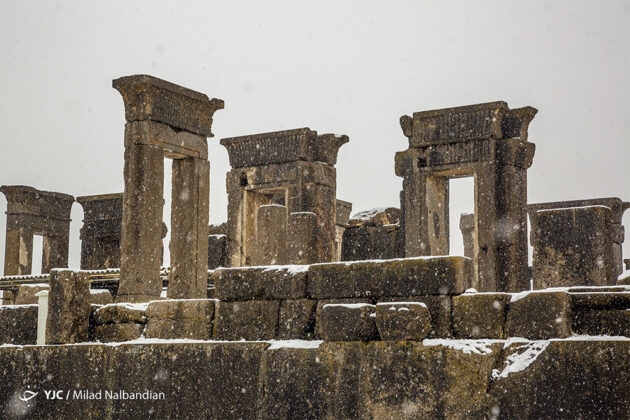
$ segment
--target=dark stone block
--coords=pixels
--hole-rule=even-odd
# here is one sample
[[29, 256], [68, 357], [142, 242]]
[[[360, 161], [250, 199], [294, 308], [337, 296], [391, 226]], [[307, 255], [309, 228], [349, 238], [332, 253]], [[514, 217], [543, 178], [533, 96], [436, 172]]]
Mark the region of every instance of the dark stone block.
[[453, 320], [453, 330], [455, 337], [468, 339], [483, 338], [499, 339], [504, 338], [504, 331], [507, 305], [511, 296], [510, 294], [475, 294], [456, 296], [453, 297], [453, 308], [452, 312]]
[[399, 225], [388, 225], [386, 226], [362, 226], [350, 227], [345, 230], [343, 236], [341, 261], [354, 261], [378, 259], [385, 259], [400, 258], [404, 256], [402, 251], [398, 246]]
[[18, 306], [6, 305], [0, 305], [0, 344], [35, 344], [37, 337], [37, 328], [38, 306], [34, 304], [32, 305], [22, 305]]
[[380, 303], [376, 305], [376, 316], [375, 321], [381, 340], [421, 340], [427, 336], [431, 327], [431, 317], [426, 304], [415, 302], [392, 302], [390, 303]]
[[206, 299], [183, 299], [179, 300], [167, 300], [150, 302], [145, 312], [146, 317], [156, 319], [169, 319], [173, 320], [182, 319], [197, 319], [203, 322], [211, 322], [214, 312], [214, 300]]
[[616, 310], [596, 310], [574, 311], [573, 316], [573, 331], [577, 334], [599, 336], [603, 335], [616, 336], [623, 336], [630, 337], [630, 309], [618, 309]]
[[118, 323], [116, 324], [107, 324], [94, 326], [93, 331], [93, 336], [95, 340], [103, 343], [112, 342], [123, 342], [138, 339], [142, 334], [145, 329], [145, 324], [129, 323]]
[[214, 235], [210, 234], [208, 238], [208, 269], [214, 269], [220, 267], [228, 267], [227, 258], [227, 253], [226, 249], [227, 243], [227, 239], [226, 235]]
[[317, 300], [316, 309], [315, 339], [322, 339], [322, 335], [321, 331], [322, 325], [321, 321], [322, 317], [322, 310], [324, 305], [332, 303], [341, 303], [345, 304], [364, 303], [370, 304], [373, 302], [369, 299], [361, 298], [352, 298], [350, 299], [327, 299]]
[[224, 301], [259, 299], [298, 299], [306, 297], [306, 270], [302, 270], [301, 266], [279, 266], [275, 267], [260, 267], [219, 269], [215, 271], [215, 288], [217, 298]]
[[113, 304], [105, 305], [96, 310], [93, 315], [94, 322], [97, 324], [124, 323], [146, 323], [146, 311], [148, 304], [140, 304], [121, 303], [117, 304]]
[[565, 292], [524, 292], [521, 298], [517, 295], [513, 296], [510, 302], [506, 320], [505, 337], [524, 337], [530, 339], [564, 338], [571, 336], [571, 326], [572, 316], [570, 295]]
[[149, 318], [144, 334], [145, 338], [174, 339], [184, 339], [209, 340], [211, 337], [212, 323], [198, 319], [169, 319]]
[[290, 339], [312, 339], [314, 335], [316, 305], [317, 301], [308, 299], [299, 299], [297, 300], [284, 300], [280, 302], [280, 310], [278, 326], [277, 339], [281, 340]]
[[321, 314], [321, 330], [322, 338], [326, 341], [366, 341], [378, 339], [378, 332], [374, 320], [375, 310], [375, 306], [370, 304], [360, 304], [327, 304], [323, 306]]
[[470, 260], [462, 257], [432, 257], [428, 258], [414, 258], [373, 262], [335, 263], [313, 265], [309, 267], [308, 276], [308, 291], [310, 296], [318, 299], [367, 297], [371, 298], [388, 297], [401, 297], [423, 295], [450, 295], [463, 292], [470, 281]]
[[255, 340], [270, 340], [275, 338], [279, 309], [279, 301], [250, 300], [246, 301], [228, 302], [220, 301], [217, 303], [214, 327], [213, 339], [220, 340], [239, 340], [244, 339], [248, 341]]
[[80, 272], [76, 273], [70, 270], [51, 269], [48, 309], [46, 324], [46, 344], [62, 344], [82, 342], [88, 341], [88, 332], [91, 308], [90, 301], [89, 281], [86, 274]]

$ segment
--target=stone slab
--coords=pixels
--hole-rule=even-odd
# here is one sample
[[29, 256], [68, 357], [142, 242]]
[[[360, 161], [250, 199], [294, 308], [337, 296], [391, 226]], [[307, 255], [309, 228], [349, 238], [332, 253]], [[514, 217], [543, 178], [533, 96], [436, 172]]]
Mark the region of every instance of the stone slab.
[[207, 299], [187, 299], [185, 300], [167, 300], [151, 302], [147, 307], [145, 314], [150, 319], [178, 320], [183, 319], [199, 320], [201, 322], [211, 322], [214, 314], [214, 308], [215, 300]]
[[316, 308], [317, 301], [309, 299], [297, 299], [295, 300], [282, 300], [280, 303], [280, 310], [278, 324], [277, 339], [281, 340], [292, 339], [313, 339], [314, 335]]
[[208, 340], [211, 338], [212, 326], [211, 322], [198, 319], [169, 319], [149, 318], [144, 335], [147, 338], [170, 339], [183, 339]]
[[279, 301], [253, 300], [248, 301], [238, 301], [230, 302], [218, 301], [216, 308], [216, 312], [214, 324], [213, 339], [220, 340], [270, 340], [275, 338], [276, 328], [278, 320], [279, 306]]
[[467, 294], [453, 297], [453, 307], [452, 311], [453, 321], [453, 330], [455, 337], [459, 338], [472, 339], [483, 338], [498, 339], [505, 338], [504, 333], [507, 305], [512, 295], [503, 293], [489, 294], [483, 294]]
[[304, 266], [270, 266], [266, 267], [230, 268], [215, 270], [215, 287], [217, 299], [225, 301], [256, 299], [298, 299], [306, 297], [306, 282], [307, 272]]
[[102, 343], [113, 342], [123, 342], [137, 339], [141, 336], [145, 328], [145, 324], [131, 323], [119, 323], [115, 324], [94, 325], [93, 334], [95, 340]]
[[571, 326], [572, 316], [570, 295], [565, 292], [526, 292], [521, 295], [513, 295], [508, 308], [505, 329], [505, 337], [524, 337], [530, 339], [564, 338], [571, 336]]
[[98, 309], [93, 316], [95, 324], [127, 323], [146, 323], [146, 314], [145, 314], [148, 304], [140, 304], [121, 303], [117, 304], [113, 304], [105, 305]]
[[376, 314], [375, 321], [381, 340], [421, 340], [427, 336], [431, 327], [431, 317], [426, 304], [415, 302], [392, 302], [388, 303], [380, 303], [376, 305]]
[[321, 312], [321, 330], [322, 338], [326, 341], [368, 341], [378, 339], [378, 332], [374, 321], [375, 311], [375, 305], [367, 304], [335, 304], [333, 303], [324, 305]]
[[615, 310], [598, 310], [574, 311], [573, 316], [573, 330], [576, 334], [596, 336], [621, 336], [630, 337], [630, 309], [619, 309]]
[[[411, 296], [409, 297], [405, 297], [405, 301], [418, 302], [426, 304], [429, 310], [431, 317], [431, 327], [428, 336], [430, 338], [449, 338], [453, 337], [452, 326], [452, 296]], [[383, 298], [378, 301], [379, 303], [399, 300], [399, 298]]]
[[423, 295], [449, 295], [461, 293], [465, 290], [470, 278], [471, 260], [463, 257], [421, 257], [417, 258], [339, 263], [317, 264], [309, 266], [308, 275], [308, 293], [310, 297], [321, 299], [367, 297], [371, 298], [388, 297], [399, 297]]
[[37, 328], [38, 306], [34, 305], [0, 305], [0, 345], [5, 344], [14, 344], [18, 345], [31, 344], [35, 344], [37, 337]]

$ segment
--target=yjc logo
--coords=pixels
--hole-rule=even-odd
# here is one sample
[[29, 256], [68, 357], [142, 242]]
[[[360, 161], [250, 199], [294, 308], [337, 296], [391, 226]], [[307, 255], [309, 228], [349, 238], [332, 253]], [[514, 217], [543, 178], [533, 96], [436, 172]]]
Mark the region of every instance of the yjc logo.
[[18, 396], [18, 398], [22, 401], [27, 403], [36, 396], [38, 395], [38, 392], [35, 392], [30, 390], [28, 385], [27, 389], [23, 390]]
[[62, 400], [64, 399], [63, 394], [63, 390], [45, 390], [44, 393], [45, 395], [47, 400]]

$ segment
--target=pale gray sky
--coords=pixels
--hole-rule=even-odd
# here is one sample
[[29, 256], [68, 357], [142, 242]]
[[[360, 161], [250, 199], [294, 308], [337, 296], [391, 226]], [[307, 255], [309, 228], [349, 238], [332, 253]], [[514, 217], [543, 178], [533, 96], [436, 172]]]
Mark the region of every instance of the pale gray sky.
[[[23, 184], [77, 196], [123, 191], [123, 102], [110, 80], [124, 75], [147, 73], [225, 100], [225, 109], [215, 113], [214, 138], [210, 140], [211, 184], [211, 221], [220, 222], [226, 219], [225, 173], [229, 168], [226, 150], [217, 143], [224, 137], [307, 126], [320, 132], [347, 134], [351, 141], [341, 148], [337, 165], [339, 198], [353, 202], [355, 211], [381, 206], [397, 206], [401, 180], [394, 175], [394, 153], [408, 146], [397, 121], [401, 115], [425, 110], [505, 99], [511, 107], [531, 105], [540, 110], [530, 127], [530, 140], [538, 146], [529, 175], [529, 202], [617, 196], [630, 201], [630, 137], [627, 126], [630, 107], [630, 1], [406, 1], [230, 2], [226, 1], [0, 1], [0, 184]], [[77, 203], [73, 209], [70, 267], [79, 266], [79, 230], [83, 214]], [[472, 184], [463, 183], [463, 190], [452, 199], [453, 214], [472, 209]], [[5, 217], [0, 217], [0, 265], [4, 255]], [[6, 210], [6, 199], [0, 194], [0, 209]], [[623, 220], [630, 227], [630, 211]], [[630, 242], [623, 253], [630, 258]]]

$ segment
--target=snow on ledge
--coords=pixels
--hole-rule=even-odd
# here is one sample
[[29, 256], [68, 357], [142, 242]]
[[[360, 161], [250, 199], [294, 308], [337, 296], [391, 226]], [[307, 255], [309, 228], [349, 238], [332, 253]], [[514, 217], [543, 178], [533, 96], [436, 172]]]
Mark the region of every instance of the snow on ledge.
[[291, 340], [272, 340], [266, 341], [271, 344], [266, 350], [273, 350], [283, 348], [310, 349], [314, 349], [319, 348], [323, 341], [321, 340], [306, 340], [295, 339]]
[[480, 340], [468, 339], [457, 340], [449, 339], [424, 339], [421, 343], [425, 346], [443, 346], [454, 350], [458, 350], [468, 354], [474, 353], [484, 355], [491, 354], [492, 350], [489, 346], [493, 344], [501, 343], [505, 340], [491, 339]]

